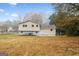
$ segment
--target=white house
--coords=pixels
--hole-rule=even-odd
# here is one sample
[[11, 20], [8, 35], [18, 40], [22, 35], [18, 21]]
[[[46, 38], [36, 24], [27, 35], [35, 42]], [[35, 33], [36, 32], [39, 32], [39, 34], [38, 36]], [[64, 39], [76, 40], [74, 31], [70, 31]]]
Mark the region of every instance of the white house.
[[41, 27], [40, 32], [37, 34], [40, 36], [55, 36], [56, 34], [56, 29], [55, 25], [48, 25], [44, 24], [46, 25], [43, 24]]
[[7, 30], [7, 33], [10, 34], [17, 34], [18, 32], [18, 27], [16, 26], [9, 26]]
[[26, 21], [21, 23], [19, 23], [18, 28], [19, 34], [22, 35], [31, 35], [44, 36], [55, 36], [56, 34], [55, 26], [53, 25], [48, 25], [44, 24], [46, 25], [41, 25], [37, 23], [33, 22], [30, 20]]
[[40, 25], [36, 23], [32, 22], [29, 20], [28, 21], [20, 23], [19, 25], [19, 29], [17, 30], [19, 30], [19, 34], [22, 35], [36, 35], [40, 30]]

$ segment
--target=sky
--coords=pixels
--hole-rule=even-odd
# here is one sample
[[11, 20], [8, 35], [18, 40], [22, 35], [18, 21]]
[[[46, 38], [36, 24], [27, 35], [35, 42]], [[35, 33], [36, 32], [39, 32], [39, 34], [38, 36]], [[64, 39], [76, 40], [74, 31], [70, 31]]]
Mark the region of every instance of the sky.
[[31, 12], [37, 12], [45, 14], [44, 15], [44, 16], [43, 20], [47, 22], [50, 21], [48, 19], [50, 15], [54, 12], [53, 6], [51, 4], [47, 3], [0, 3], [0, 21], [13, 20], [15, 19], [13, 18], [16, 18], [22, 15], [24, 15]]

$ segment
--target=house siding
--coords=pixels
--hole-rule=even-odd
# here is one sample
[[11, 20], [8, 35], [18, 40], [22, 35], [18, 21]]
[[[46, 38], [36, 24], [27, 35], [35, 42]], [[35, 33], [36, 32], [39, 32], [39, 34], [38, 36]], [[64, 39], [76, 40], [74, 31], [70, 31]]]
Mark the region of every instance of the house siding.
[[[31, 22], [27, 22], [27, 23], [20, 24], [19, 27], [19, 31], [40, 31], [40, 29], [39, 25]], [[27, 25], [27, 27], [23, 27], [23, 25]], [[34, 25], [34, 27], [31, 26]], [[35, 26], [38, 25], [38, 27]]]
[[45, 30], [41, 30], [38, 34], [38, 36], [55, 36], [56, 34], [56, 30], [54, 28], [51, 32], [50, 29], [43, 29]]

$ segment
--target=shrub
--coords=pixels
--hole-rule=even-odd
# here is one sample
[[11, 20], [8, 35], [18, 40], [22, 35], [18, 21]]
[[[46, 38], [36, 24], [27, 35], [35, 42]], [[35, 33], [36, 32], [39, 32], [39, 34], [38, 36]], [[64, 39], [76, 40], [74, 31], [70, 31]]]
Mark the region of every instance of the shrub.
[[66, 35], [71, 36], [79, 36], [79, 20], [74, 20], [70, 21], [68, 25], [67, 25], [65, 30], [66, 34]]

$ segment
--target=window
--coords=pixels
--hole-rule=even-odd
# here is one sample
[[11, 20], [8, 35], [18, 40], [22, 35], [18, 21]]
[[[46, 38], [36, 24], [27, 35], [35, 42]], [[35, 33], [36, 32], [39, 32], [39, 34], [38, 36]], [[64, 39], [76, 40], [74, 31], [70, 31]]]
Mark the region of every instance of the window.
[[20, 32], [23, 33], [23, 31]]
[[52, 31], [52, 29], [49, 30]]
[[25, 27], [25, 25], [22, 26]]
[[36, 33], [38, 33], [37, 30]]
[[27, 25], [24, 26], [27, 27]]
[[38, 27], [38, 25], [35, 26]]
[[27, 27], [27, 25], [23, 25], [23, 27]]
[[34, 25], [31, 26], [34, 27]]

